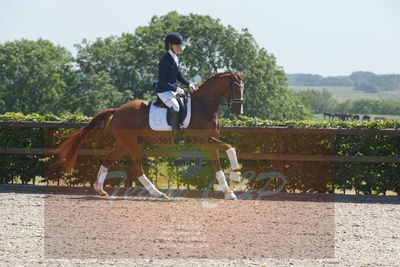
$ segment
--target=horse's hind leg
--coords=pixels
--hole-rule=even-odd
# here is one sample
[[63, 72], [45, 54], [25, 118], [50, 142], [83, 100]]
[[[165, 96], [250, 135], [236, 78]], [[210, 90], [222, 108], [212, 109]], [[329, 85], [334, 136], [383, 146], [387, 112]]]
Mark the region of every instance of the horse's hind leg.
[[138, 179], [149, 193], [154, 197], [165, 198], [169, 197], [164, 193], [159, 191], [151, 182], [146, 176], [143, 169], [142, 160], [143, 153], [142, 150], [142, 144], [139, 143], [138, 138], [132, 131], [126, 131], [120, 135], [120, 142], [124, 145], [132, 160], [133, 173]]
[[118, 143], [117, 143], [116, 147], [109, 153], [107, 154], [105, 158], [104, 158], [99, 170], [97, 177], [97, 179], [94, 185], [94, 189], [102, 196], [109, 196], [107, 192], [103, 190], [103, 185], [107, 175], [108, 171], [108, 170], [112, 165], [115, 162], [121, 158], [126, 152], [122, 144]]

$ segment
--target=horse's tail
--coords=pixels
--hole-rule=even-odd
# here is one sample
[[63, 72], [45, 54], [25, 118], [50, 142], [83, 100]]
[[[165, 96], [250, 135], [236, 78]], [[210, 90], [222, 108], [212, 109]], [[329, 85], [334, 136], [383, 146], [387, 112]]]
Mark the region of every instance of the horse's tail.
[[96, 132], [100, 133], [104, 132], [109, 121], [110, 116], [114, 114], [115, 110], [116, 109], [110, 108], [99, 113], [87, 124], [82, 128], [76, 132], [69, 136], [69, 138], [54, 151], [61, 156], [59, 162], [64, 163], [64, 169], [66, 172], [70, 172], [75, 164], [77, 158], [78, 150], [80, 145], [91, 130], [96, 130]]

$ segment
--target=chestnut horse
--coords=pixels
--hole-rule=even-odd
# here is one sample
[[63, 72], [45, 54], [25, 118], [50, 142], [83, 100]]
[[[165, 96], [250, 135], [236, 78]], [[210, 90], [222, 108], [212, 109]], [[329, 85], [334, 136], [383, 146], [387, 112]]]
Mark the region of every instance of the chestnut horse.
[[[60, 156], [67, 172], [71, 171], [76, 161], [79, 146], [91, 130], [104, 131], [110, 128], [117, 144], [114, 149], [106, 155], [100, 167], [94, 189], [104, 196], [109, 196], [102, 188], [109, 168], [125, 154], [129, 154], [133, 163], [133, 173], [153, 197], [168, 198], [166, 194], [159, 191], [146, 176], [141, 163], [142, 153], [142, 144], [161, 137], [167, 140], [173, 138], [172, 131], [153, 131], [149, 125], [149, 118], [150, 102], [138, 99], [127, 103], [117, 108], [111, 108], [100, 112], [87, 124], [81, 129], [71, 135], [56, 151]], [[225, 199], [236, 199], [235, 194], [230, 190], [220, 165], [218, 150], [226, 151], [231, 165], [230, 180], [237, 182], [241, 180], [241, 175], [235, 149], [229, 144], [219, 140], [219, 132], [218, 109], [223, 98], [230, 107], [230, 111], [236, 115], [242, 114], [243, 106], [243, 83], [242, 79], [243, 73], [238, 74], [231, 71], [226, 71], [212, 76], [200, 85], [196, 91], [190, 92], [191, 98], [191, 120], [184, 132], [184, 137], [193, 137], [197, 140], [207, 140], [196, 145], [207, 151], [214, 168], [219, 185]], [[158, 146], [175, 146], [174, 142], [154, 144]]]

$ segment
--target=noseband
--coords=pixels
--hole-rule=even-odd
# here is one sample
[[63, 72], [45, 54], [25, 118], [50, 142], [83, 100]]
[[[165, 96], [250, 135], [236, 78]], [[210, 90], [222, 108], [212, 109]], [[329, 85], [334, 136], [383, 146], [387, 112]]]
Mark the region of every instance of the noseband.
[[224, 99], [227, 103], [228, 107], [231, 107], [231, 104], [234, 103], [238, 103], [242, 104], [244, 102], [244, 98], [233, 98], [234, 86], [235, 85], [239, 86], [242, 91], [243, 89], [245, 87], [232, 79], [230, 79], [230, 95], [229, 100]]

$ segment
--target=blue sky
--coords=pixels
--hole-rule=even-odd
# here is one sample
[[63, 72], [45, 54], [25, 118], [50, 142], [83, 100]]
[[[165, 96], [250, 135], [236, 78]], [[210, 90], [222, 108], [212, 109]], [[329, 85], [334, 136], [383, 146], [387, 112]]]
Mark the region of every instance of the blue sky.
[[232, 25], [237, 29], [248, 28], [260, 46], [265, 48], [276, 56], [278, 64], [288, 73], [309, 73], [325, 75], [348, 75], [354, 71], [372, 71], [379, 74], [390, 73], [400, 73], [400, 1], [394, 0], [259, 0], [203, 0], [199, 1], [183, 0], [160, 1], [152, 0], [139, 1], [133, 0], [0, 0], [0, 43], [23, 38], [34, 40], [43, 38], [65, 47], [75, 54], [73, 44], [81, 42], [83, 38], [94, 40], [98, 37], [106, 37], [112, 35], [119, 35], [124, 32], [134, 32], [135, 27], [147, 25], [153, 15], [163, 15], [173, 10], [183, 14], [196, 13], [219, 18], [224, 25]]

